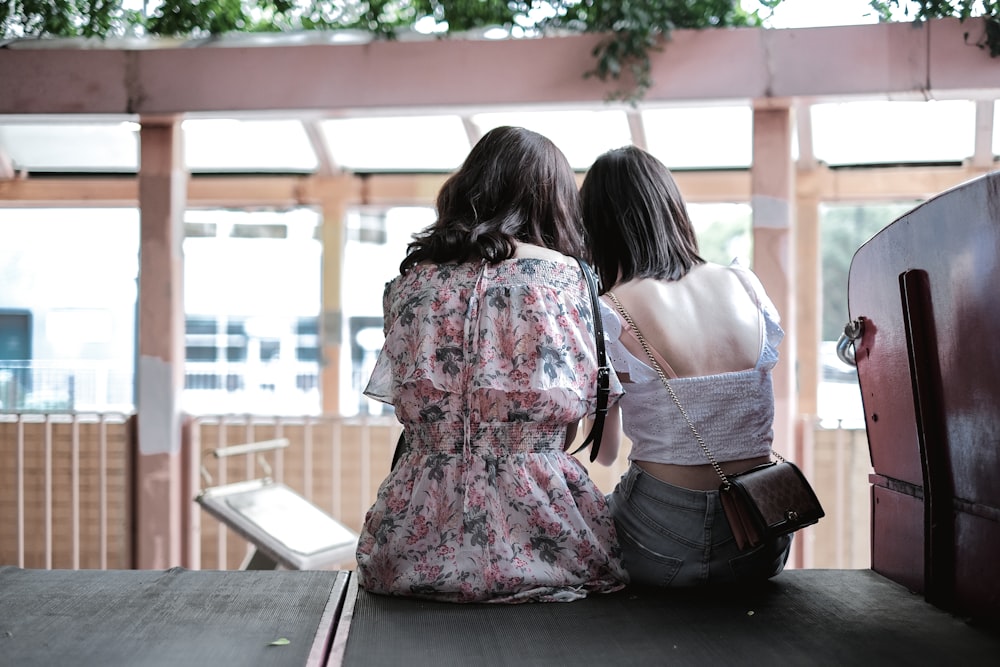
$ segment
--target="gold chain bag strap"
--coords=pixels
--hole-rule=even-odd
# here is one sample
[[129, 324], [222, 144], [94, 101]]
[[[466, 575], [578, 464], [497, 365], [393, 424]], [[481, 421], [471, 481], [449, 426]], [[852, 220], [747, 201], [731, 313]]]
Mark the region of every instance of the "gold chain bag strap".
[[649, 345], [626, 309], [612, 292], [606, 293], [631, 328], [646, 353], [652, 367], [657, 373], [671, 398], [680, 411], [707, 459], [721, 480], [720, 497], [724, 511], [739, 549], [744, 550], [751, 549], [781, 535], [788, 534], [818, 522], [825, 513], [810, 484], [798, 467], [771, 450], [778, 460], [757, 466], [741, 473], [727, 476], [709, 449], [675, 393], [660, 365], [656, 360]]

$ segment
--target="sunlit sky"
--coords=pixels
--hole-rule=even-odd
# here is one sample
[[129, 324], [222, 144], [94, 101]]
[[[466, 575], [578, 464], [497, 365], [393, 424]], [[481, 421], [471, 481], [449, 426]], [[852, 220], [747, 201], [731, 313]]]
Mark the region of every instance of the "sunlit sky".
[[[768, 27], [779, 28], [812, 27], [876, 23], [878, 19], [867, 0], [786, 0], [773, 11], [773, 15], [765, 22]], [[755, 0], [743, 0], [742, 5], [747, 10], [759, 9], [761, 5]], [[905, 20], [903, 8], [893, 16], [899, 20]], [[915, 2], [901, 2], [900, 5], [915, 7]], [[761, 14], [766, 16], [766, 8]]]
[[[767, 27], [782, 28], [828, 26], [873, 23], [877, 20], [868, 0], [785, 0], [773, 13], [766, 22]], [[147, 11], [152, 11], [160, 4], [160, 0], [125, 0], [124, 5], [127, 9], [141, 10], [145, 4]], [[915, 7], [917, 3], [910, 0], [901, 0], [902, 8], [896, 12], [898, 20], [904, 20], [906, 6]], [[743, 7], [750, 11], [763, 8], [757, 0], [742, 0]], [[762, 14], [766, 16], [769, 10], [764, 9]]]

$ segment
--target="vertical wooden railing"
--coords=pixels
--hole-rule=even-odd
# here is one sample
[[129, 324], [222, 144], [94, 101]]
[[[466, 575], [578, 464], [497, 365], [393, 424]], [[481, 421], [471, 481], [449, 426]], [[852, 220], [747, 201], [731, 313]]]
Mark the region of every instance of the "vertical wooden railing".
[[105, 569], [130, 567], [129, 532], [130, 525], [129, 462], [126, 415], [118, 413], [2, 413], [0, 417], [0, 565], [15, 565], [25, 568]]
[[[128, 569], [131, 564], [131, 473], [127, 416], [119, 414], [25, 414], [0, 414], [0, 564], [31, 568]], [[186, 464], [183, 566], [188, 568], [235, 569], [244, 561], [250, 545], [201, 510], [193, 500], [199, 489], [261, 477], [264, 473], [251, 458], [212, 459], [211, 450], [251, 441], [287, 437], [291, 446], [267, 454], [273, 478], [288, 485], [349, 528], [357, 531], [389, 467], [400, 425], [392, 417], [274, 417], [227, 415], [189, 417], [185, 429]], [[865, 431], [842, 429], [818, 429], [810, 418], [801, 419], [795, 460], [807, 471], [827, 512], [826, 519], [800, 533], [790, 567], [869, 568], [870, 466]], [[624, 458], [609, 469], [585, 462], [599, 488], [609, 493], [627, 464]], [[199, 474], [203, 464], [211, 477], [210, 484]]]

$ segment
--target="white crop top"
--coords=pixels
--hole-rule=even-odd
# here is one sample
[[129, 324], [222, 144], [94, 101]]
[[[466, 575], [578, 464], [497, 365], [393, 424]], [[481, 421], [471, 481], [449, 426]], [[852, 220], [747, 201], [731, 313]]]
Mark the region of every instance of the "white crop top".
[[[671, 386], [715, 458], [721, 462], [769, 455], [773, 438], [774, 399], [771, 372], [778, 359], [777, 347], [784, 335], [778, 314], [768, 296], [755, 288], [756, 278], [749, 271], [733, 262], [732, 266], [761, 312], [761, 348], [754, 368], [714, 375], [670, 379]], [[625, 393], [620, 402], [623, 418], [623, 431], [633, 444], [629, 459], [680, 465], [697, 465], [709, 463], [684, 418], [667, 392], [655, 370], [627, 350], [621, 340], [623, 325], [616, 310], [602, 299], [601, 306], [609, 359], [616, 371], [628, 374], [630, 382], [624, 384]]]

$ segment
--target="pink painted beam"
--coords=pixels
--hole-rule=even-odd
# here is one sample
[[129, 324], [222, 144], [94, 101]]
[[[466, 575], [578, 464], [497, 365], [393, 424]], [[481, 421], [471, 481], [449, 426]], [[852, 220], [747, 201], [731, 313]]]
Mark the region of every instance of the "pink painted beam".
[[[247, 39], [209, 45], [121, 50], [97, 48], [33, 48], [26, 43], [0, 50], [0, 114], [129, 114], [299, 112], [327, 115], [362, 113], [418, 113], [516, 107], [601, 106], [611, 86], [581, 75], [594, 64], [590, 53], [600, 36], [580, 35], [523, 40], [422, 39], [361, 44], [272, 45], [247, 46]], [[654, 84], [646, 98], [646, 104], [764, 99], [874, 97], [893, 99], [975, 97], [984, 99], [1000, 95], [1000, 62], [964, 39], [967, 32], [973, 42], [982, 35], [982, 22], [945, 19], [918, 25], [906, 23], [782, 30], [744, 29], [677, 30], [663, 50], [652, 56]]]

